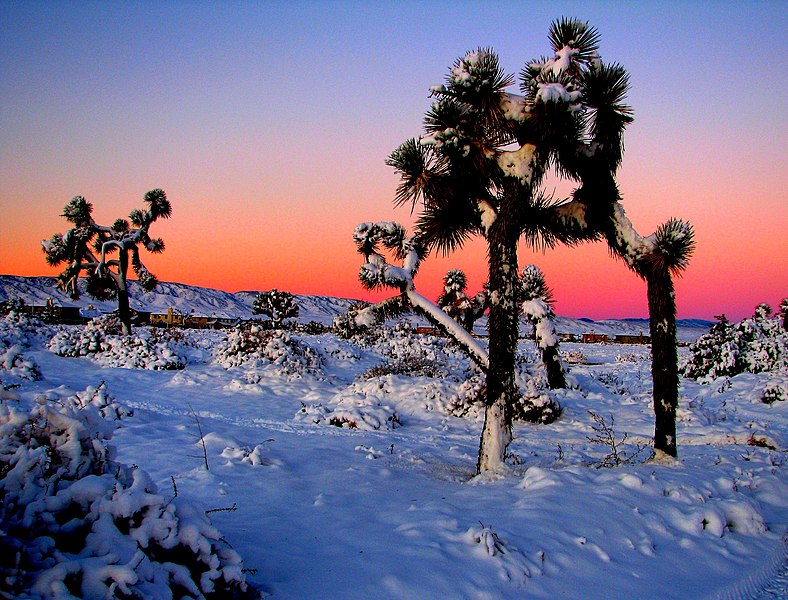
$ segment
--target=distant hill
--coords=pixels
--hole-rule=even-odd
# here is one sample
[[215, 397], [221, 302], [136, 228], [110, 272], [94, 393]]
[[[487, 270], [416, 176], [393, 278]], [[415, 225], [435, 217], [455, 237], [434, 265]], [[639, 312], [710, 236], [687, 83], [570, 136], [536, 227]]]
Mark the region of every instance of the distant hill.
[[[249, 318], [253, 315], [252, 307], [257, 291], [243, 291], [235, 293], [177, 283], [161, 282], [153, 292], [146, 292], [133, 279], [129, 284], [130, 304], [133, 309], [151, 312], [165, 312], [170, 308], [186, 313], [205, 316], [221, 316]], [[84, 308], [91, 305], [101, 312], [111, 312], [118, 305], [113, 301], [98, 301], [85, 294], [78, 300], [74, 300], [55, 287], [56, 277], [29, 277], [0, 275], [0, 301], [13, 297], [23, 298], [27, 304], [44, 305], [49, 297], [58, 305]], [[300, 311], [299, 321], [318, 321], [329, 325], [334, 316], [345, 312], [353, 300], [319, 296], [296, 295]]]
[[[252, 305], [258, 291], [241, 291], [235, 293], [177, 283], [161, 282], [153, 292], [144, 292], [136, 281], [130, 281], [130, 303], [133, 309], [154, 312], [165, 312], [170, 308], [197, 315], [248, 318], [252, 316]], [[56, 279], [52, 277], [27, 277], [7, 275], [0, 275], [0, 301], [13, 297], [23, 298], [27, 304], [44, 305], [49, 297], [60, 306], [77, 306], [83, 308], [91, 305], [102, 312], [115, 310], [115, 302], [99, 302], [85, 294], [78, 300], [73, 300], [55, 287]], [[576, 319], [558, 316], [556, 322], [556, 330], [561, 333], [579, 334], [592, 332], [611, 335], [622, 334], [648, 334], [648, 319], [593, 320], [585, 318]], [[353, 300], [323, 296], [295, 295], [300, 309], [299, 322], [316, 321], [330, 325], [334, 316], [345, 312]], [[686, 341], [695, 339], [707, 331], [712, 322], [698, 319], [679, 320], [679, 339]], [[476, 327], [480, 332], [485, 330], [486, 322], [482, 318]]]

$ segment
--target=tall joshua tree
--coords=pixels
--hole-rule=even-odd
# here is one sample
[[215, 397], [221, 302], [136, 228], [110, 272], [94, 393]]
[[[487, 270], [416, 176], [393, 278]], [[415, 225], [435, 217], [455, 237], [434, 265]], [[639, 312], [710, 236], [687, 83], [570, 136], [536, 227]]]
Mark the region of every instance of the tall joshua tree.
[[[684, 266], [692, 244], [691, 228], [675, 220], [663, 228], [666, 235], [641, 238], [622, 210], [614, 176], [623, 154], [622, 133], [633, 117], [624, 102], [629, 78], [621, 65], [603, 63], [598, 54], [599, 33], [585, 22], [563, 19], [552, 24], [549, 34], [553, 57], [529, 62], [520, 73], [520, 95], [506, 91], [516, 80], [501, 69], [497, 55], [491, 49], [478, 49], [455, 61], [444, 83], [430, 89], [436, 100], [425, 116], [425, 137], [406, 141], [390, 155], [388, 162], [401, 176], [395, 202], [422, 206], [416, 236], [425, 247], [449, 253], [473, 235], [480, 235], [487, 241], [490, 305], [489, 322], [490, 338], [485, 421], [477, 467], [478, 473], [499, 469], [511, 438], [512, 406], [515, 401], [514, 362], [518, 334], [517, 275], [517, 244], [523, 238], [534, 247], [551, 247], [558, 242], [571, 244], [602, 237], [634, 270], [654, 283], [655, 310], [659, 315], [656, 326], [663, 327], [672, 301], [665, 277]], [[580, 185], [570, 201], [554, 202], [539, 189], [543, 176], [551, 165]]]
[[75, 299], [80, 298], [79, 277], [82, 272], [87, 273], [87, 292], [96, 299], [105, 300], [117, 298], [119, 315], [124, 335], [130, 335], [132, 330], [127, 278], [130, 265], [144, 290], [151, 291], [157, 286], [158, 280], [143, 264], [140, 257], [140, 246], [155, 254], [164, 251], [164, 242], [159, 238], [151, 238], [148, 231], [151, 224], [161, 218], [170, 218], [172, 211], [171, 205], [162, 189], [152, 189], [143, 196], [148, 209], [134, 209], [129, 215], [129, 219], [117, 219], [110, 227], [97, 224], [92, 217], [93, 205], [81, 196], [76, 196], [66, 205], [62, 214], [74, 226], [63, 234], [57, 233], [48, 240], [42, 240], [42, 247], [48, 263], [54, 266], [65, 263], [66, 267], [58, 278], [58, 287]]

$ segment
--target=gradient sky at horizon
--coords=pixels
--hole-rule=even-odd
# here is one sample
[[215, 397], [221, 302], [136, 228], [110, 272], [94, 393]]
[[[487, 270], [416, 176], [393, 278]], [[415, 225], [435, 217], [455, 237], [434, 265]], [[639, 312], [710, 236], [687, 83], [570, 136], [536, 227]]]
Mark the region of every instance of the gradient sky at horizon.
[[[629, 100], [636, 117], [625, 136], [626, 151], [619, 179], [627, 213], [643, 235], [673, 216], [693, 222], [699, 248], [676, 289], [679, 317], [709, 318], [722, 312], [735, 319], [749, 315], [759, 301], [776, 305], [788, 292], [788, 201], [786, 172], [788, 71], [787, 2], [477, 2], [357, 1], [229, 2], [16, 2], [0, 0], [0, 274], [51, 275], [58, 271], [46, 265], [38, 241], [68, 226], [58, 214], [74, 194], [93, 202], [97, 221], [108, 223], [139, 206], [146, 190], [163, 187], [173, 204], [173, 217], [150, 230], [168, 244], [164, 254], [143, 258], [160, 279], [229, 290], [280, 288], [298, 293], [377, 299], [357, 282], [359, 259], [351, 239], [352, 229], [361, 221], [394, 220], [412, 223], [411, 210], [392, 206], [397, 177], [383, 161], [402, 141], [420, 134], [430, 86], [442, 82], [453, 60], [478, 46], [495, 48], [506, 70], [516, 75], [526, 62], [548, 53], [547, 32], [551, 21], [565, 15], [587, 20], [600, 30], [602, 60], [622, 63], [632, 76]], [[540, 264], [554, 290], [558, 314], [596, 318], [647, 316], [645, 286], [599, 243], [535, 253], [523, 247], [519, 262]], [[477, 240], [456, 255], [427, 259], [416, 280], [418, 290], [434, 298], [449, 267], [464, 269], [474, 292], [486, 278], [485, 245]], [[571, 186], [556, 184], [556, 194], [567, 194]]]

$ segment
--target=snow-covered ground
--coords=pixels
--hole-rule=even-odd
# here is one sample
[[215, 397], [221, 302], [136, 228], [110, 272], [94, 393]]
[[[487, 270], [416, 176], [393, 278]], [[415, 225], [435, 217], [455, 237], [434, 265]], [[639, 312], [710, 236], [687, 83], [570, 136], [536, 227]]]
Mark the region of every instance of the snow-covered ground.
[[[243, 558], [248, 581], [275, 599], [532, 598], [784, 598], [788, 488], [785, 470], [788, 425], [786, 401], [761, 402], [764, 387], [788, 386], [786, 373], [746, 374], [704, 385], [683, 379], [678, 422], [680, 459], [667, 465], [648, 462], [648, 447], [629, 462], [610, 468], [600, 467], [612, 448], [595, 441], [593, 413], [613, 429], [626, 459], [649, 442], [653, 426], [647, 346], [562, 344], [573, 389], [549, 394], [563, 406], [563, 416], [550, 425], [516, 424], [507, 475], [491, 480], [473, 479], [481, 422], [473, 405], [465, 417], [452, 416], [474, 370], [465, 357], [441, 339], [392, 333], [364, 345], [331, 334], [270, 336], [255, 359], [243, 361], [234, 354], [225, 332], [190, 332], [168, 344], [187, 364], [181, 371], [110, 368], [88, 357], [60, 357], [48, 349], [52, 331], [28, 338], [31, 345], [0, 376], [19, 398], [2, 401], [24, 409], [43, 393], [63, 385], [77, 393], [102, 382], [118, 403], [133, 410], [111, 440], [121, 462], [146, 470], [165, 496], [177, 485], [178, 496], [206, 509], [234, 509], [209, 513], [213, 524]], [[523, 371], [539, 372], [531, 342], [522, 342]], [[22, 361], [37, 364], [42, 380], [29, 380]], [[406, 373], [384, 374], [393, 365], [406, 365]], [[208, 470], [198, 430], [204, 434]]]

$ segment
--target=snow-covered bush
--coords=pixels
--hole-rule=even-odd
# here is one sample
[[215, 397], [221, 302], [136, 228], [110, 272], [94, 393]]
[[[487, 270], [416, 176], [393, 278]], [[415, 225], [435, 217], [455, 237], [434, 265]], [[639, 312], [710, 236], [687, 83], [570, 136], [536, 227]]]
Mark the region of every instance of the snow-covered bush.
[[12, 310], [0, 318], [0, 372], [5, 372], [14, 377], [27, 380], [37, 380], [41, 378], [39, 366], [35, 361], [24, 356], [23, 351], [29, 347], [32, 340], [40, 323], [20, 312]]
[[[561, 414], [562, 410], [558, 402], [552, 399], [544, 388], [546, 383], [544, 378], [527, 376], [521, 372], [517, 376], [517, 381], [520, 392], [517, 402], [513, 406], [513, 419], [535, 423], [550, 423], [556, 420]], [[472, 376], [459, 386], [456, 393], [447, 404], [447, 412], [453, 416], [462, 417], [468, 416], [477, 417], [483, 414], [486, 395], [486, 386], [483, 376]]]
[[240, 557], [223, 543], [220, 535], [203, 512], [186, 503], [160, 495], [146, 471], [116, 462], [114, 448], [107, 443], [125, 412], [100, 385], [75, 394], [59, 389], [40, 396], [31, 411], [0, 405], [0, 530], [0, 575], [4, 597], [53, 598], [252, 598], [258, 595], [246, 585]]
[[120, 336], [120, 325], [115, 317], [101, 317], [91, 321], [85, 326], [71, 326], [60, 329], [50, 340], [48, 347], [52, 352], [61, 356], [72, 357], [88, 356], [103, 366], [123, 368], [155, 370], [171, 370], [185, 368], [185, 359], [178, 353], [177, 343], [163, 336], [157, 329], [140, 329], [133, 335]]
[[305, 335], [320, 335], [328, 332], [331, 328], [321, 323], [313, 320], [305, 323], [296, 323], [293, 328], [297, 333]]
[[473, 376], [460, 384], [455, 395], [449, 402], [447, 406], [447, 412], [453, 416], [462, 417], [477, 417], [483, 414], [483, 408], [486, 395], [486, 386], [484, 378], [480, 376]]
[[349, 305], [346, 313], [335, 316], [332, 323], [332, 329], [337, 336], [343, 339], [349, 339], [359, 335], [369, 332], [369, 327], [360, 324], [355, 320], [359, 312], [371, 306], [365, 302], [354, 302]]
[[319, 403], [311, 405], [304, 404], [295, 416], [296, 420], [311, 422], [317, 424], [325, 424], [343, 428], [365, 430], [394, 429], [401, 425], [399, 418], [393, 407], [385, 404], [386, 384], [386, 379], [375, 379], [365, 382], [357, 382], [337, 394], [324, 405]]
[[360, 375], [359, 379], [369, 379], [389, 375], [406, 375], [414, 377], [444, 378], [448, 376], [448, 371], [429, 359], [412, 356], [408, 356], [373, 367]]
[[788, 390], [785, 385], [778, 382], [773, 383], [769, 382], [764, 388], [761, 397], [761, 402], [768, 404], [772, 404], [775, 402], [779, 402], [788, 400]]
[[650, 360], [650, 356], [646, 354], [630, 353], [620, 353], [616, 355], [615, 359], [617, 363], [627, 363], [636, 364], [648, 361]]
[[513, 419], [533, 423], [549, 424], [560, 417], [562, 410], [558, 402], [551, 398], [546, 391], [546, 382], [543, 378], [532, 376], [525, 378], [518, 372], [517, 382], [521, 393], [513, 407]]
[[561, 356], [563, 360], [570, 364], [580, 364], [585, 363], [587, 359], [584, 353], [580, 350], [574, 350], [570, 351], [562, 351]]
[[319, 353], [290, 332], [279, 330], [272, 330], [255, 323], [244, 323], [229, 331], [225, 342], [218, 347], [216, 355], [217, 362], [227, 369], [247, 364], [252, 367], [274, 365], [280, 374], [291, 377], [299, 377], [306, 373], [318, 373], [322, 365], [322, 360]]
[[754, 316], [735, 324], [730, 323], [724, 316], [718, 317], [718, 322], [713, 325], [708, 333], [697, 340], [690, 347], [690, 354], [681, 367], [682, 374], [686, 377], [696, 379], [702, 382], [709, 382], [719, 377], [728, 377], [745, 372], [755, 373], [788, 369], [788, 335], [779, 319], [771, 316], [771, 310], [768, 305], [762, 304], [756, 307]]

